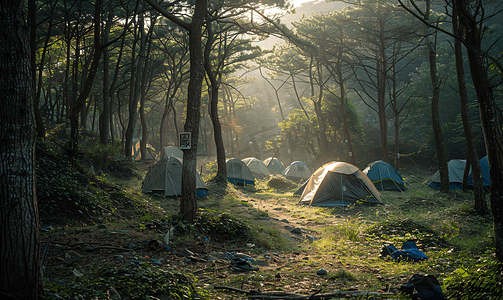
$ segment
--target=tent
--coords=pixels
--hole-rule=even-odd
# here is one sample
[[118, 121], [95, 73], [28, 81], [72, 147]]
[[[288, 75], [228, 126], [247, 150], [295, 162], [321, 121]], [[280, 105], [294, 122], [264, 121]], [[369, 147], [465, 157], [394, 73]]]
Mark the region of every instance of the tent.
[[285, 168], [282, 162], [277, 158], [273, 157], [266, 158], [263, 162], [270, 170], [277, 174], [280, 174], [283, 170], [284, 172]]
[[315, 171], [305, 186], [304, 190], [300, 199], [299, 203], [315, 206], [345, 206], [360, 201], [365, 203], [382, 204], [381, 196], [371, 181], [363, 172], [353, 165], [343, 162], [332, 162], [324, 165]]
[[[491, 182], [490, 178], [489, 165], [488, 156], [486, 156], [479, 160], [479, 162], [482, 170], [483, 182], [484, 186], [488, 188], [490, 187]], [[473, 186], [473, 175], [471, 171], [468, 177], [468, 184], [469, 186]]]
[[292, 194], [296, 195], [301, 196], [306, 186], [309, 181], [309, 179], [307, 180]]
[[[448, 162], [449, 185], [449, 189], [462, 189], [463, 176], [466, 160], [453, 159]], [[440, 172], [438, 171], [432, 175], [426, 182], [428, 186], [436, 189], [440, 189]]]
[[[132, 153], [132, 158], [135, 160], [140, 160], [142, 159], [141, 155], [140, 146], [140, 141], [139, 141], [133, 146]], [[156, 156], [156, 151], [153, 147], [152, 145], [148, 144], [146, 146], [146, 158], [144, 159], [150, 159], [154, 160]]]
[[249, 157], [249, 158], [242, 159], [242, 160], [254, 174], [255, 177], [266, 177], [274, 174], [272, 171], [268, 169], [264, 163], [258, 159], [253, 157]]
[[405, 188], [405, 181], [397, 171], [391, 165], [386, 162], [381, 160], [370, 163], [363, 171], [363, 173], [368, 176], [378, 190], [383, 191], [389, 190], [392, 191], [403, 191]]
[[161, 154], [160, 158], [175, 157], [180, 158], [178, 159], [183, 159], [183, 151], [178, 148], [179, 147], [172, 146], [168, 146], [164, 148], [160, 154]]
[[246, 164], [242, 161], [238, 159], [234, 158], [235, 159], [229, 159], [226, 161], [226, 165], [228, 181], [234, 184], [241, 185], [255, 185], [255, 179], [252, 173]]
[[309, 179], [312, 173], [308, 166], [304, 163], [299, 161], [295, 161], [282, 172], [281, 174], [287, 178], [294, 181], [299, 181]]
[[[182, 160], [175, 157], [168, 157], [162, 159], [149, 169], [142, 184], [142, 192], [146, 194], [149, 193], [161, 193], [167, 196], [173, 196], [177, 197], [181, 195], [182, 173]], [[209, 195], [208, 189], [197, 171], [196, 172], [196, 191], [198, 197], [204, 197]]]

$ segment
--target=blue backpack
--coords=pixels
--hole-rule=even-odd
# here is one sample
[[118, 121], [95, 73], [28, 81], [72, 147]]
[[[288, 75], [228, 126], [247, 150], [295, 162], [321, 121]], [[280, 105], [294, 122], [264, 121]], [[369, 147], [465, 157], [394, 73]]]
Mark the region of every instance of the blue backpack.
[[394, 245], [384, 246], [381, 252], [381, 257], [391, 256], [394, 259], [398, 261], [402, 260], [409, 261], [418, 262], [423, 260], [427, 260], [428, 258], [423, 252], [419, 250], [415, 242], [409, 240], [405, 242], [402, 246], [401, 250], [397, 250]]

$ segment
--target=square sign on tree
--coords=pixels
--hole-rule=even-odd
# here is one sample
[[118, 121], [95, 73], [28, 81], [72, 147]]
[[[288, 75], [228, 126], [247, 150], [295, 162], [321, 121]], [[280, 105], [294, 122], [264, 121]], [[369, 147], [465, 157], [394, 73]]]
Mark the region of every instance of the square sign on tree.
[[179, 149], [182, 150], [186, 150], [191, 149], [191, 133], [189, 132], [183, 132], [179, 133], [179, 145], [180, 145]]

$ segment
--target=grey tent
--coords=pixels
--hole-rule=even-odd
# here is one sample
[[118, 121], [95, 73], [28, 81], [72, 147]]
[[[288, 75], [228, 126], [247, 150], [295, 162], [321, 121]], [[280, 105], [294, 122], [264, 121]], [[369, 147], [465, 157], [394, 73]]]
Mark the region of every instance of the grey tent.
[[228, 181], [234, 184], [241, 185], [255, 185], [255, 179], [252, 173], [246, 164], [242, 161], [238, 159], [234, 158], [226, 160], [226, 165]]
[[[182, 168], [182, 160], [175, 157], [168, 157], [162, 159], [149, 169], [142, 184], [142, 192], [146, 194], [151, 193], [161, 193], [167, 196], [172, 196], [176, 197], [181, 196]], [[205, 184], [197, 171], [196, 172], [196, 188], [197, 196], [202, 197], [209, 195], [208, 190]]]
[[304, 163], [299, 161], [294, 161], [296, 162], [291, 163], [281, 174], [287, 178], [294, 181], [300, 181], [308, 179], [311, 175], [312, 173], [309, 167]]
[[[466, 160], [457, 159], [453, 159], [448, 162], [449, 187], [449, 189], [455, 189], [459, 190], [462, 189], [463, 177]], [[426, 184], [430, 187], [437, 189], [440, 189], [440, 172], [438, 171], [427, 180]]]
[[353, 203], [360, 202], [372, 204], [382, 204], [381, 196], [378, 191], [368, 177], [360, 170], [356, 167], [348, 163], [342, 162], [332, 162], [324, 165], [314, 172], [306, 184], [299, 202], [305, 204], [315, 206], [346, 206]]
[[266, 159], [263, 162], [270, 170], [277, 174], [279, 174], [285, 170], [285, 166], [284, 165], [278, 158], [274, 157], [270, 157]]
[[175, 157], [180, 158], [178, 159], [183, 159], [183, 151], [178, 148], [179, 147], [172, 146], [168, 146], [164, 148], [161, 153], [160, 158]]
[[273, 172], [269, 169], [267, 167], [263, 162], [258, 159], [253, 157], [249, 157], [241, 160], [245, 163], [256, 178], [264, 178], [268, 176], [273, 175]]

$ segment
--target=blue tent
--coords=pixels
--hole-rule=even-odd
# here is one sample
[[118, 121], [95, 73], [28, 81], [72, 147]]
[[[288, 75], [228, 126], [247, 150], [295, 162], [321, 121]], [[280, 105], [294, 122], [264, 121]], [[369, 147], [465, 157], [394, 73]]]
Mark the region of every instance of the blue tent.
[[377, 189], [381, 191], [389, 190], [394, 191], [401, 191], [405, 189], [405, 181], [397, 171], [389, 164], [381, 160], [370, 163], [362, 172], [367, 175], [374, 184]]
[[[483, 182], [485, 187], [489, 188], [491, 183], [490, 179], [489, 166], [488, 156], [486, 156], [479, 160], [479, 162], [482, 170]], [[468, 176], [468, 184], [469, 186], [473, 186], [473, 175], [471, 171], [470, 170], [470, 174]]]
[[301, 181], [309, 179], [312, 174], [312, 173], [308, 166], [304, 163], [299, 161], [295, 161], [281, 173], [282, 175], [291, 180], [296, 181]]
[[[461, 190], [462, 188], [463, 177], [466, 160], [453, 159], [448, 162], [449, 189], [454, 189]], [[440, 172], [438, 171], [428, 179], [426, 183], [428, 186], [436, 189], [440, 189]]]
[[226, 165], [228, 180], [230, 183], [238, 185], [255, 185], [255, 180], [254, 176], [251, 171], [246, 164], [242, 161], [235, 158], [226, 160]]

